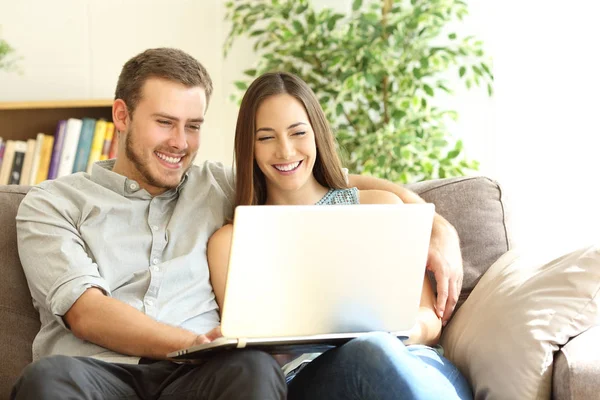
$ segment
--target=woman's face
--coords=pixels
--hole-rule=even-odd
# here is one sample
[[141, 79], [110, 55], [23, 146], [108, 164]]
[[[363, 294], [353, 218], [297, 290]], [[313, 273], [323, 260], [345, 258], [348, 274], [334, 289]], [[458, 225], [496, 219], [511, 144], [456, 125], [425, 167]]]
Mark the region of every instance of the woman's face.
[[308, 182], [314, 179], [312, 172], [317, 154], [315, 136], [304, 107], [298, 100], [286, 93], [269, 97], [260, 104], [256, 116], [256, 126], [254, 147], [255, 159], [259, 167], [265, 176], [269, 190], [278, 190], [291, 191], [300, 189]]

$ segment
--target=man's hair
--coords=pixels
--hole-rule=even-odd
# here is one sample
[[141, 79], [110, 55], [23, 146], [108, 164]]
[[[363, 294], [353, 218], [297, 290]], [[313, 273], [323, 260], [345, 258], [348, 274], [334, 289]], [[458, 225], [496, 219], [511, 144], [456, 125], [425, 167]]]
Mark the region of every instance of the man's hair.
[[304, 107], [314, 132], [317, 154], [313, 170], [313, 174], [318, 183], [325, 187], [338, 189], [347, 187], [344, 173], [336, 150], [335, 139], [318, 100], [311, 88], [301, 79], [293, 74], [283, 72], [265, 73], [259, 77], [250, 85], [243, 98], [241, 103], [237, 121], [235, 140], [236, 182], [235, 206], [242, 205], [259, 205], [265, 203], [267, 194], [265, 177], [255, 161], [254, 151], [256, 123], [256, 113], [261, 103], [269, 97], [281, 94], [287, 94], [298, 100]]
[[115, 93], [115, 99], [122, 99], [126, 104], [131, 117], [141, 99], [143, 86], [149, 78], [159, 78], [182, 84], [187, 87], [201, 87], [205, 90], [207, 106], [213, 89], [211, 78], [203, 65], [190, 55], [178, 49], [170, 48], [156, 48], [147, 50], [135, 56], [126, 62], [121, 71]]

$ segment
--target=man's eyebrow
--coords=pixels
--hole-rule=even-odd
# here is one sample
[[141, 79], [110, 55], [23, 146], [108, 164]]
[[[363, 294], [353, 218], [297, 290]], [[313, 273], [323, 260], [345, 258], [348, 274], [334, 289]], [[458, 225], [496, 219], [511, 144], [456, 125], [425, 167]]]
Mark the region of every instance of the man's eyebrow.
[[[289, 130], [301, 125], [308, 125], [307, 123], [303, 122], [299, 122], [292, 124], [285, 129]], [[270, 131], [270, 132], [274, 131], [274, 129], [269, 127], [264, 127], [257, 129], [255, 133], [257, 133], [260, 131]]]
[[[155, 113], [151, 115], [153, 116], [151, 117], [159, 117], [175, 121], [181, 120], [177, 117], [164, 113]], [[204, 122], [204, 118], [202, 117], [198, 117], [200, 118], [193, 118], [188, 120], [188, 122], [198, 122], [202, 123]]]

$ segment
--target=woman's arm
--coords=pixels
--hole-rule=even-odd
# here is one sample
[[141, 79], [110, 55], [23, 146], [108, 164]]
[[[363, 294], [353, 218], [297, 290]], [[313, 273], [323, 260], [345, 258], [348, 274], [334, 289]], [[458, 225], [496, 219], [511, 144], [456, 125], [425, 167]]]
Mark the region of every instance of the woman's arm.
[[207, 250], [207, 256], [210, 274], [211, 283], [220, 310], [222, 310], [226, 283], [232, 235], [233, 229], [233, 225], [227, 224], [215, 232], [208, 241]]
[[[427, 275], [425, 275], [423, 283], [420, 306], [417, 319], [415, 326], [411, 331], [410, 337], [405, 344], [423, 344], [432, 346], [437, 344], [441, 333], [442, 323], [435, 310], [435, 296]], [[399, 197], [392, 193], [386, 191], [376, 190], [361, 190], [359, 193], [360, 204], [397, 204], [402, 203]]]
[[404, 344], [422, 344], [430, 346], [434, 346], [438, 344], [440, 338], [442, 327], [442, 323], [435, 310], [435, 296], [433, 292], [432, 286], [426, 274], [424, 278], [420, 306], [417, 318], [417, 322], [411, 330], [409, 339]]
[[[456, 229], [440, 215], [435, 213], [427, 263], [427, 269], [435, 274], [437, 285], [437, 302], [436, 309], [439, 316], [443, 318], [444, 324], [449, 320], [455, 308], [461, 291], [464, 272], [459, 238]], [[368, 176], [354, 175], [348, 175], [349, 186], [354, 186], [360, 189], [374, 189], [388, 191], [394, 193], [406, 203], [422, 203], [426, 202], [413, 192], [401, 186], [385, 180]]]
[[391, 192], [382, 190], [359, 190], [359, 200], [360, 204], [402, 204], [403, 202], [397, 195]]

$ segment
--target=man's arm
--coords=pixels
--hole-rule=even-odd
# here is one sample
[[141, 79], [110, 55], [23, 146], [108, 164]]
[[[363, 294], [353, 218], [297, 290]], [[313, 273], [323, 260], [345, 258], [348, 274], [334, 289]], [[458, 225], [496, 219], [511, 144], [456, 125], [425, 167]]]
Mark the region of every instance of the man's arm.
[[[463, 271], [462, 257], [460, 249], [459, 237], [454, 227], [440, 215], [436, 213], [434, 219], [429, 251], [427, 265], [427, 269], [434, 273], [437, 284], [437, 293], [436, 310], [445, 325], [450, 318], [455, 308], [462, 287]], [[394, 193], [405, 203], [426, 203], [423, 199], [413, 192], [401, 186], [379, 178], [351, 174], [349, 178], [349, 185], [356, 187], [360, 190], [384, 190]]]
[[107, 296], [99, 288], [90, 288], [83, 293], [64, 316], [64, 320], [75, 336], [80, 339], [88, 341], [122, 354], [163, 360], [168, 353], [202, 343], [207, 343], [221, 335], [218, 328], [205, 335], [199, 335], [181, 328], [172, 326], [158, 322], [132, 307], [118, 300]]
[[100, 275], [98, 268], [86, 251], [86, 246], [77, 228], [79, 210], [64, 197], [39, 188], [33, 188], [21, 203], [17, 216], [18, 250], [32, 296], [37, 305], [50, 313], [59, 324], [72, 331], [75, 336], [123, 354], [145, 357], [162, 358], [168, 353], [191, 345], [211, 341], [209, 337], [157, 322], [140, 311], [120, 301], [110, 297], [110, 288], [107, 281]]

